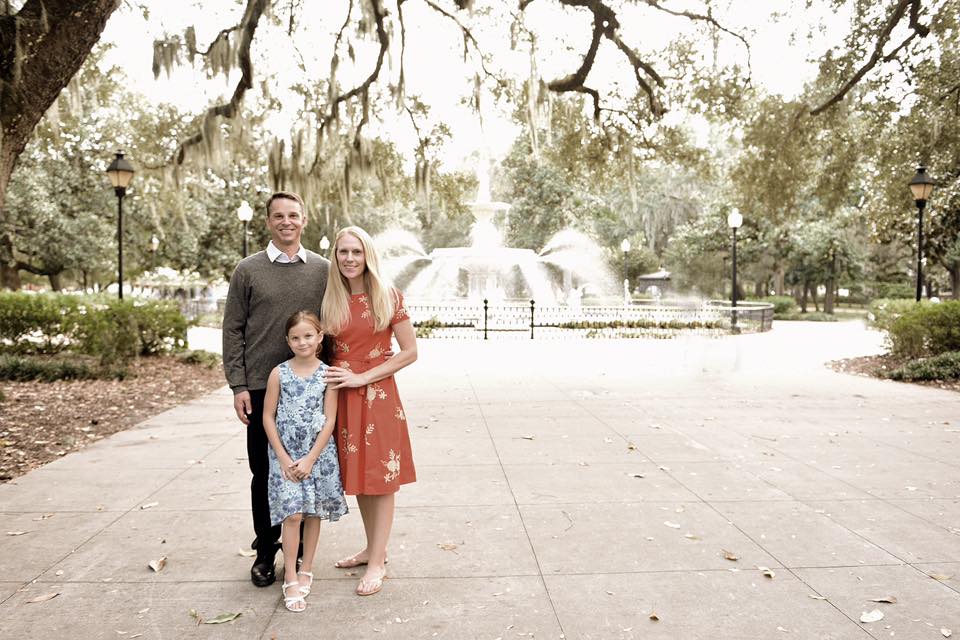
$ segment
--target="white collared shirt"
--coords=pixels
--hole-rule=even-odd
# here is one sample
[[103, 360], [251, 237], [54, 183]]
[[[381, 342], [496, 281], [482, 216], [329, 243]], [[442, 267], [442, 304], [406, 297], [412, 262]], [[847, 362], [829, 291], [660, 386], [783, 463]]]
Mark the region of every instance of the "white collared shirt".
[[278, 248], [276, 246], [271, 240], [267, 245], [266, 252], [270, 261], [278, 263], [287, 263], [296, 262], [297, 259], [305, 263], [307, 255], [302, 243], [293, 259]]

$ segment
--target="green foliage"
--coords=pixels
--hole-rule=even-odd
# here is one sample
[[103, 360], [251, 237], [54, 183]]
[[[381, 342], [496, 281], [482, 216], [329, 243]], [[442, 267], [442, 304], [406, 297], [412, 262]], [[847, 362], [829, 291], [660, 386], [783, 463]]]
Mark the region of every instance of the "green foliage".
[[960, 351], [960, 301], [950, 301], [937, 304], [919, 305], [907, 311], [894, 321], [889, 332], [892, 353], [899, 356], [914, 358], [932, 356], [951, 351]]
[[175, 355], [176, 359], [183, 363], [193, 365], [201, 365], [211, 369], [220, 366], [222, 359], [218, 354], [203, 350], [188, 350]]
[[183, 350], [186, 345], [187, 322], [174, 302], [123, 300], [55, 294], [8, 293], [0, 293], [0, 350], [24, 354], [52, 354], [67, 350], [97, 357], [103, 366], [122, 364], [138, 356]]
[[729, 326], [727, 322], [719, 320], [713, 321], [693, 321], [638, 319], [636, 320], [589, 321], [573, 321], [561, 323], [557, 325], [537, 325], [541, 326], [549, 326], [564, 329], [617, 329], [621, 328], [644, 329], [717, 329]]
[[0, 355], [0, 380], [19, 381], [36, 381], [51, 382], [61, 380], [72, 380], [91, 379], [99, 377], [96, 363], [74, 357], [68, 359], [60, 357], [52, 358], [44, 356]]
[[910, 362], [884, 374], [891, 379], [901, 381], [927, 381], [960, 379], [960, 351], [950, 351], [930, 357]]
[[798, 311], [787, 313], [777, 316], [776, 314], [774, 319], [788, 321], [800, 321], [823, 322], [836, 322], [840, 319], [835, 315], [822, 312], [810, 312], [804, 313]]
[[790, 296], [770, 296], [756, 299], [758, 301], [772, 304], [774, 307], [774, 319], [781, 319], [781, 316], [792, 314], [797, 311], [797, 304], [794, 298]]
[[[890, 332], [895, 321], [905, 313], [915, 308], [919, 304], [913, 299], [900, 298], [892, 299], [881, 298], [872, 301], [869, 306], [867, 317], [873, 327], [883, 331]], [[920, 305], [930, 304], [927, 300], [921, 300]]]

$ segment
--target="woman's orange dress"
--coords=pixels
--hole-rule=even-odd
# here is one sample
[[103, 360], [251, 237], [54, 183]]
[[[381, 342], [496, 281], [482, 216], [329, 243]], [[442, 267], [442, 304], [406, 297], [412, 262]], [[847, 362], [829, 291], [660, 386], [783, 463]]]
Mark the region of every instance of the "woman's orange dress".
[[[337, 418], [337, 446], [344, 491], [350, 495], [381, 495], [397, 492], [399, 486], [416, 480], [406, 419], [393, 375], [360, 388], [344, 388], [339, 390]], [[361, 374], [385, 361], [384, 353], [390, 350], [394, 324], [409, 319], [399, 292], [396, 310], [389, 327], [376, 333], [367, 294], [353, 294], [350, 300], [351, 322], [336, 336], [333, 365]]]

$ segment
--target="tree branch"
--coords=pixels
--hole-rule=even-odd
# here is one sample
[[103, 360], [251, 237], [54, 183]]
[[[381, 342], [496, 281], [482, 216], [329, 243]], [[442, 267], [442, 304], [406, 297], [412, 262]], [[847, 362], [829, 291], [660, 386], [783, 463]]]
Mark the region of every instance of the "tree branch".
[[713, 17], [709, 8], [707, 14], [699, 14], [687, 11], [680, 11], [672, 10], [662, 6], [659, 0], [645, 0], [646, 4], [658, 10], [673, 16], [684, 17], [694, 21], [703, 21], [709, 23], [717, 29], [740, 40], [743, 44], [747, 53], [747, 61], [748, 73], [752, 74], [751, 51], [748, 41], [741, 35], [723, 26]]
[[[267, 7], [267, 0], [247, 0], [247, 5], [241, 23], [237, 28], [241, 29], [241, 34], [238, 49], [238, 64], [241, 71], [241, 77], [236, 86], [230, 101], [210, 107], [205, 114], [205, 118], [217, 117], [232, 118], [236, 115], [243, 97], [247, 90], [253, 87], [253, 72], [250, 51], [252, 41], [260, 20]], [[202, 143], [205, 137], [202, 129], [197, 133], [183, 140], [173, 154], [171, 161], [177, 165], [182, 165], [185, 160], [187, 148]], [[156, 169], [161, 167], [144, 167]]]
[[[890, 61], [917, 36], [924, 37], [929, 33], [929, 28], [919, 23], [920, 0], [899, 0], [891, 13], [879, 35], [873, 51], [870, 57], [858, 70], [838, 91], [819, 106], [810, 110], [810, 115], [816, 116], [843, 100], [847, 93], [854, 88], [867, 73], [875, 67], [877, 63], [882, 61], [886, 62]], [[912, 31], [896, 48], [887, 55], [883, 55], [883, 50], [896, 26], [901, 22], [909, 7], [910, 11], [909, 26]]]
[[[389, 47], [389, 38], [385, 25], [385, 18], [386, 12], [383, 6], [382, 0], [370, 0], [376, 24], [376, 30], [380, 48], [375, 68], [363, 82], [347, 92], [336, 95], [331, 101], [329, 112], [321, 118], [318, 128], [318, 139], [317, 152], [311, 170], [315, 170], [320, 163], [321, 153], [321, 147], [319, 143], [327, 126], [339, 116], [339, 105], [344, 102], [367, 92], [372, 84], [378, 78], [382, 68], [384, 58]], [[354, 141], [359, 140], [360, 130], [367, 120], [366, 107], [360, 124], [354, 134]]]
[[424, 0], [425, 4], [447, 18], [454, 22], [461, 31], [464, 39], [464, 59], [468, 54], [468, 43], [472, 44], [480, 59], [480, 65], [485, 74], [497, 82], [502, 87], [507, 86], [507, 82], [489, 70], [486, 65], [481, 47], [469, 28], [460, 22], [458, 18], [441, 7], [431, 0]]

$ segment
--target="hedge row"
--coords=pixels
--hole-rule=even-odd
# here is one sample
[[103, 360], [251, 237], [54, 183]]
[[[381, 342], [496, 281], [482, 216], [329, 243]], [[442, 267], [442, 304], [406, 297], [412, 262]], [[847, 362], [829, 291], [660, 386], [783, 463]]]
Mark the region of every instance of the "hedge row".
[[31, 294], [19, 292], [0, 292], [0, 352], [19, 354], [54, 354], [66, 351], [94, 356], [105, 366], [127, 362], [138, 356], [177, 351], [185, 348], [188, 323], [174, 301], [117, 300], [100, 297], [83, 297], [64, 294]]

